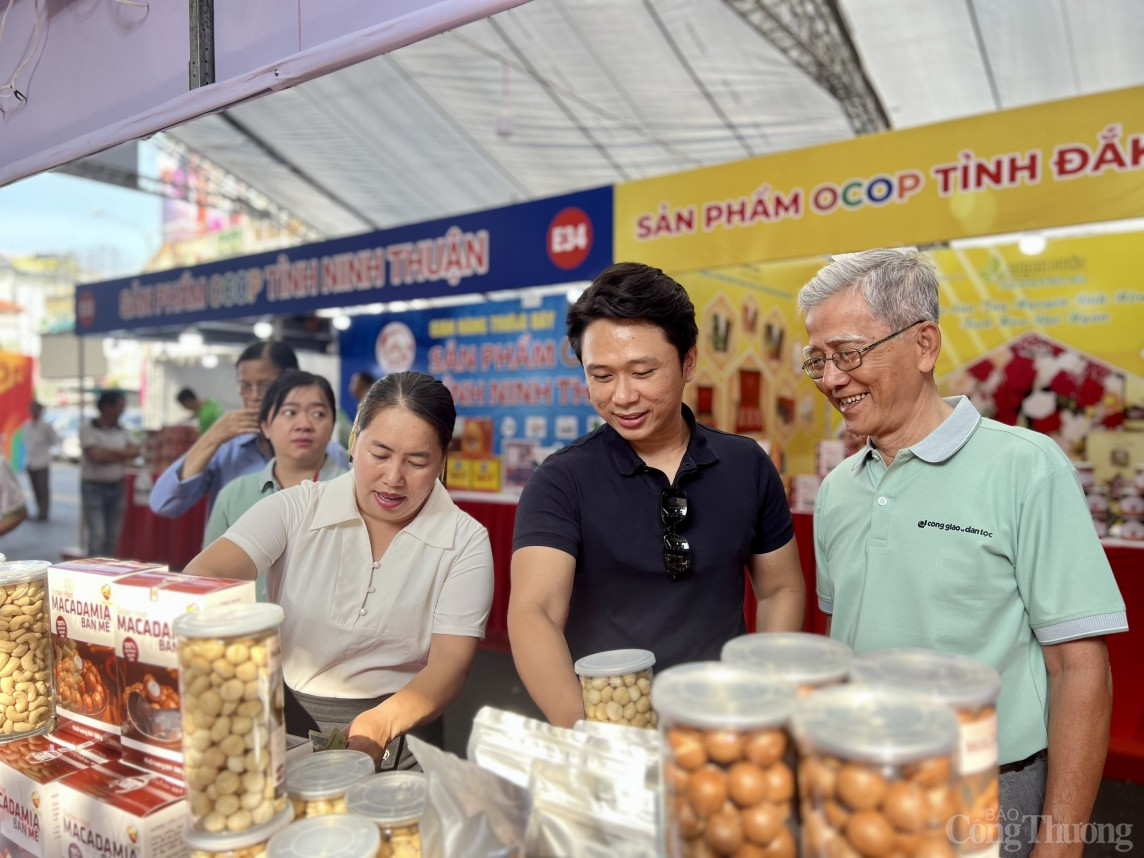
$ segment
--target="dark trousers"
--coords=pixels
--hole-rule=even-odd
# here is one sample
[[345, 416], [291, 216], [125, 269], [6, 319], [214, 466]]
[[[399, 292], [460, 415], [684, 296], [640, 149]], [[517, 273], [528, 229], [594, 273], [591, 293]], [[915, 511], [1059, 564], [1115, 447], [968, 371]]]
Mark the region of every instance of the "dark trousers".
[[89, 557], [116, 557], [117, 546], [125, 511], [125, 485], [123, 481], [108, 483], [81, 481], [82, 518], [87, 529], [87, 542], [86, 551]]
[[37, 508], [36, 518], [40, 520], [46, 520], [49, 514], [50, 500], [49, 469], [45, 468], [28, 468], [27, 471]]

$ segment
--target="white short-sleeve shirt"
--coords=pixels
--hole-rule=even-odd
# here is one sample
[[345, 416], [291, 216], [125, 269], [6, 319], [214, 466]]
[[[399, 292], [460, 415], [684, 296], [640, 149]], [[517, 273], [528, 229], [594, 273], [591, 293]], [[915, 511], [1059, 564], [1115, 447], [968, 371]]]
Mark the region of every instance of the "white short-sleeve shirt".
[[282, 634], [284, 675], [289, 687], [307, 694], [338, 698], [369, 698], [398, 691], [425, 666], [433, 633], [483, 637], [493, 595], [494, 577], [491, 547], [485, 527], [455, 506], [445, 487], [438, 483], [418, 516], [397, 534], [380, 561], [374, 564], [366, 527], [355, 503], [352, 471], [327, 482], [305, 482], [259, 501], [224, 534], [268, 573], [268, 596], [285, 610]]

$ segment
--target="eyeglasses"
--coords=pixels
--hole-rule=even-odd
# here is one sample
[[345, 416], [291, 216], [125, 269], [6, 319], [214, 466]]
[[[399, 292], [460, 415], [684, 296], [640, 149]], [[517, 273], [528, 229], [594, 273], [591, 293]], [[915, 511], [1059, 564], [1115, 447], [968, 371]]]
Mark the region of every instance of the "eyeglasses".
[[252, 383], [242, 383], [238, 384], [238, 391], [241, 397], [254, 397], [252, 396], [264, 397], [273, 382], [271, 381], [265, 381], [254, 384]]
[[[832, 354], [828, 357], [840, 371], [848, 372], [862, 365], [862, 355], [867, 352], [912, 328], [928, 320], [921, 319], [871, 344], [859, 349], [845, 349]], [[824, 377], [826, 357], [820, 356], [806, 360], [801, 367], [812, 379], [818, 380]]]
[[660, 518], [664, 529], [663, 536], [663, 559], [664, 569], [673, 582], [682, 580], [690, 575], [690, 547], [686, 538], [674, 531], [685, 522], [688, 510], [687, 497], [681, 488], [668, 488], [660, 494]]

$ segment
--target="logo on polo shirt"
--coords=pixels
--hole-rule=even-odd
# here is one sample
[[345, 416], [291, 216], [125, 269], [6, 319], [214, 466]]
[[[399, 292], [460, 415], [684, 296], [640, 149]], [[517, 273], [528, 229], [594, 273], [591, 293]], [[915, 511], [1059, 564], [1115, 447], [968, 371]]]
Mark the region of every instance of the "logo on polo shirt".
[[937, 530], [959, 532], [974, 535], [981, 535], [985, 537], [992, 538], [994, 533], [974, 526], [962, 526], [957, 524], [940, 522], [929, 520], [918, 520], [918, 529], [924, 529], [928, 528]]

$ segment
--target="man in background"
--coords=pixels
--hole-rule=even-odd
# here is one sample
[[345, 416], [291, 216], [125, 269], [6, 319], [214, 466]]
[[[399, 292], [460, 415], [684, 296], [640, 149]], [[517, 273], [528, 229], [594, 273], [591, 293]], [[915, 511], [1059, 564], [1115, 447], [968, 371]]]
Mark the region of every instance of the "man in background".
[[50, 506], [50, 477], [51, 447], [59, 443], [60, 439], [52, 426], [44, 418], [44, 409], [42, 404], [34, 400], [29, 403], [30, 419], [23, 425], [23, 432], [26, 460], [26, 468], [36, 504], [36, 514], [32, 519], [38, 521], [48, 521]]
[[202, 401], [190, 387], [183, 387], [177, 394], [177, 401], [185, 408], [192, 412], [198, 424], [200, 434], [205, 433], [225, 412], [217, 400], [210, 398]]

